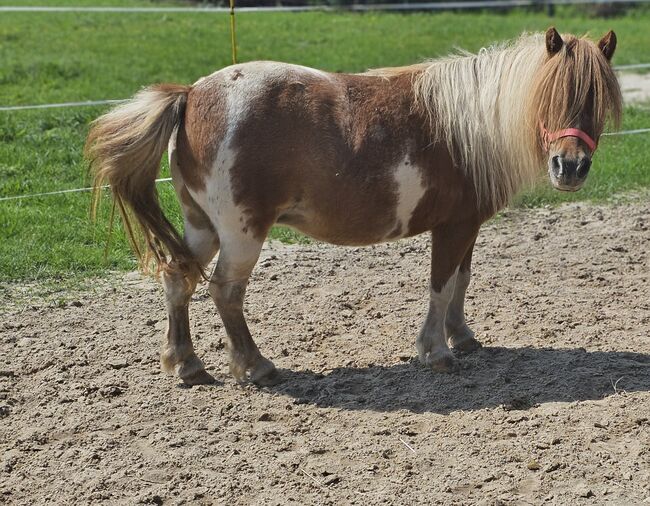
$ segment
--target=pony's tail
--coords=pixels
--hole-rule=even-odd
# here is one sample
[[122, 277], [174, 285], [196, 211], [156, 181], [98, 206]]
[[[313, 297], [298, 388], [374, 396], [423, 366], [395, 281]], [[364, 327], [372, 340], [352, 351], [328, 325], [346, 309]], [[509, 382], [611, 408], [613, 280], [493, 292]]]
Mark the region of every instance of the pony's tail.
[[[178, 232], [162, 212], [155, 183], [160, 170], [161, 159], [173, 132], [181, 123], [190, 87], [178, 85], [162, 84], [144, 89], [128, 102], [115, 108], [92, 123], [85, 147], [85, 155], [90, 163], [90, 172], [93, 179], [93, 195], [92, 214], [95, 218], [103, 184], [109, 185], [122, 217], [127, 235], [144, 271], [148, 271], [152, 261], [156, 267], [156, 273], [174, 263], [175, 267], [188, 271], [203, 271]], [[139, 225], [139, 230], [132, 225], [135, 220]]]

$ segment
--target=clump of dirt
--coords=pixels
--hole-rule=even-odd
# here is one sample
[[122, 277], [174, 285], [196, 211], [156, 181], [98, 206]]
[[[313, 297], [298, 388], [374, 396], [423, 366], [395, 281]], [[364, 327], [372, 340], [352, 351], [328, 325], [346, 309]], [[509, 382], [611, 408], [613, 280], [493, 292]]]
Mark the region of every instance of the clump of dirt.
[[459, 374], [436, 374], [418, 364], [413, 344], [427, 308], [429, 245], [426, 237], [362, 249], [347, 249], [318, 244], [289, 247], [272, 244], [266, 247], [249, 286], [247, 317], [261, 350], [281, 368], [284, 382], [271, 389], [237, 385], [228, 375], [223, 330], [204, 285], [193, 298], [191, 316], [195, 347], [219, 382], [213, 386], [186, 388], [159, 372], [158, 355], [166, 318], [160, 286], [133, 273], [114, 285], [98, 284], [94, 291], [78, 293], [67, 303], [54, 306], [38, 302], [3, 313], [0, 325], [0, 500], [8, 503], [283, 504], [419, 503], [424, 504], [579, 504], [586, 503], [639, 504], [650, 497], [650, 285], [649, 280], [650, 205], [640, 202], [611, 206], [574, 205], [533, 211], [510, 211], [483, 229], [475, 251], [474, 275], [467, 303], [468, 318], [485, 348], [463, 358]]

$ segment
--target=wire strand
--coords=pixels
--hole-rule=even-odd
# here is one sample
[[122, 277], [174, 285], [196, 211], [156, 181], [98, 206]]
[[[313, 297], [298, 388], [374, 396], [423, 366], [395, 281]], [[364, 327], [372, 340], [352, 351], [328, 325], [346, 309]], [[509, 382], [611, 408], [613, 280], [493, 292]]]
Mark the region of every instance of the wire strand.
[[232, 57], [232, 61], [233, 65], [237, 63], [237, 49], [236, 36], [235, 13], [235, 0], [230, 0], [230, 23], [231, 39]]

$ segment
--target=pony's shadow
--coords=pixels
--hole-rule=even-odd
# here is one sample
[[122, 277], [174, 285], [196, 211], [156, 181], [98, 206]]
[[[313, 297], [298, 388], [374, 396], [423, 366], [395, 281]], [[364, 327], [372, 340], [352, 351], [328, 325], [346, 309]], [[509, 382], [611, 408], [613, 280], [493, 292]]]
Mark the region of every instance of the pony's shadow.
[[419, 364], [417, 359], [390, 366], [340, 367], [323, 374], [306, 371], [280, 370], [283, 382], [271, 388], [274, 392], [295, 398], [296, 404], [311, 404], [322, 407], [335, 407], [347, 410], [370, 410], [384, 412], [403, 410], [419, 413], [425, 412], [444, 413], [460, 410], [472, 410], [500, 406], [506, 409], [525, 409], [547, 402], [592, 400], [626, 392], [650, 391], [650, 354], [608, 351], [587, 351], [581, 348], [574, 349], [486, 347], [472, 354], [461, 358], [462, 368], [458, 374], [445, 374], [435, 373]]

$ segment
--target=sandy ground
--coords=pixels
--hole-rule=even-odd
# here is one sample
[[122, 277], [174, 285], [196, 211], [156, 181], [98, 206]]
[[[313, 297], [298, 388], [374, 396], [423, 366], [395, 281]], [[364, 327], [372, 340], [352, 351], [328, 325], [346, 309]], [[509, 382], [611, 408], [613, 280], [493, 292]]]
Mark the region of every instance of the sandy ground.
[[134, 273], [78, 294], [62, 307], [36, 301], [1, 314], [0, 332], [0, 501], [12, 504], [348, 504], [650, 504], [650, 286], [649, 281], [650, 203], [640, 202], [598, 207], [575, 205], [532, 211], [512, 211], [484, 228], [475, 252], [475, 273], [466, 310], [484, 349], [462, 358], [462, 371], [453, 375], [432, 373], [415, 360], [414, 340], [427, 307], [428, 238], [424, 237], [359, 250], [320, 245], [267, 247], [252, 279], [246, 310], [260, 349], [280, 367], [284, 382], [272, 389], [238, 385], [228, 376], [223, 331], [204, 285], [197, 292], [191, 309], [196, 348], [219, 383], [189, 389], [159, 372], [158, 353], [166, 318], [159, 285]]

